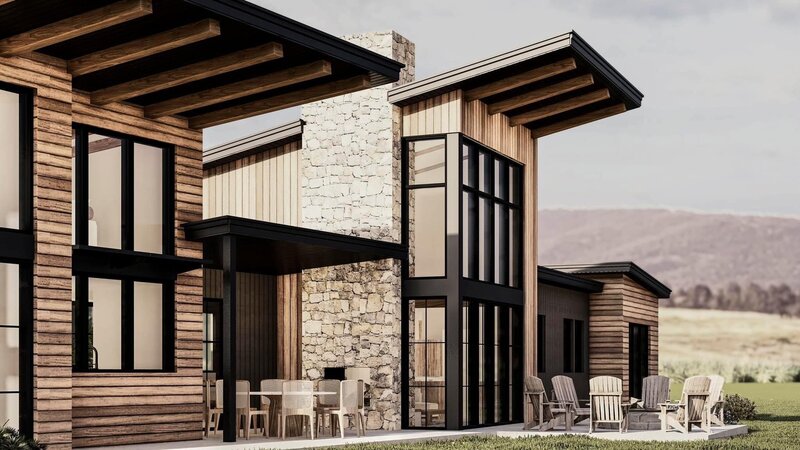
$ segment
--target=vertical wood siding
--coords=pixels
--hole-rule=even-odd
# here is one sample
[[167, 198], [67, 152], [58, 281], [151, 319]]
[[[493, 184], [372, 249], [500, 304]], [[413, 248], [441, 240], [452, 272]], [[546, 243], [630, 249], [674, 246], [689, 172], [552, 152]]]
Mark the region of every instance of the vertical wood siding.
[[229, 215], [297, 226], [300, 221], [300, 192], [299, 141], [298, 141], [204, 170], [203, 191], [206, 202], [203, 208], [203, 218], [210, 218]]
[[592, 276], [591, 278], [604, 283], [603, 292], [590, 295], [590, 321], [589, 334], [590, 364], [589, 368], [591, 377], [606, 375], [618, 377], [623, 380], [623, 391], [627, 397], [630, 384], [629, 369], [629, 324], [634, 323], [649, 326], [649, 355], [648, 370], [650, 374], [658, 374], [658, 300], [654, 295], [626, 276], [610, 276], [598, 277]]
[[51, 449], [97, 445], [132, 443], [200, 438], [201, 434], [202, 408], [202, 280], [200, 270], [181, 275], [176, 282], [176, 372], [145, 374], [73, 374], [71, 334], [72, 284], [71, 274], [72, 150], [72, 123], [84, 124], [176, 145], [176, 185], [176, 253], [181, 256], [202, 257], [201, 245], [185, 240], [180, 226], [183, 222], [201, 219], [202, 209], [201, 132], [189, 129], [185, 121], [173, 118], [147, 120], [139, 108], [115, 104], [100, 108], [90, 105], [87, 96], [72, 92], [71, 80], [64, 63], [48, 58], [0, 58], [0, 80], [13, 84], [34, 88], [34, 237], [36, 244], [34, 267], [34, 428], [36, 437]]
[[403, 137], [456, 132], [461, 132], [463, 108], [462, 91], [457, 90], [440, 95], [402, 108], [403, 122]]

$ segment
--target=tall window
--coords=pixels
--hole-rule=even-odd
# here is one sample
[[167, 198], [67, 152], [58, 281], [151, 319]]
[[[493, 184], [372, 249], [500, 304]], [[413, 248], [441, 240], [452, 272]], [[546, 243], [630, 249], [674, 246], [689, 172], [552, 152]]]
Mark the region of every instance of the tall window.
[[537, 373], [546, 373], [546, 316], [541, 314], [537, 316]]
[[[77, 127], [75, 131], [73, 168], [75, 243], [92, 255], [101, 250], [105, 258], [109, 251], [120, 257], [150, 258], [151, 265], [157, 263], [159, 258], [173, 253], [174, 230], [173, 226], [172, 148], [166, 145], [140, 141], [131, 137]], [[76, 370], [169, 370], [173, 364], [170, 354], [172, 349], [174, 281], [157, 279], [153, 274], [143, 274], [132, 268], [123, 277], [100, 266], [87, 273], [77, 273], [74, 283], [75, 309]], [[73, 257], [75, 267], [83, 266], [85, 252]]]
[[32, 307], [32, 180], [32, 94], [29, 90], [0, 82], [0, 420], [28, 434], [32, 433], [32, 376], [33, 357], [32, 328], [33, 324]]
[[520, 258], [521, 250], [521, 169], [519, 165], [471, 142], [463, 142], [462, 147], [462, 178], [463, 182], [462, 231], [463, 262], [462, 273], [465, 278], [473, 279], [513, 287], [520, 287], [521, 262]]
[[445, 399], [445, 299], [432, 299], [430, 300], [409, 300], [408, 348], [409, 352], [409, 427], [445, 427]]
[[408, 141], [409, 172], [408, 183], [409, 221], [408, 228], [410, 258], [409, 263], [409, 277], [445, 277], [445, 139], [440, 139]]
[[566, 373], [583, 373], [585, 370], [584, 357], [585, 332], [584, 334], [584, 321], [572, 319], [563, 319], [563, 360], [564, 364], [563, 371]]

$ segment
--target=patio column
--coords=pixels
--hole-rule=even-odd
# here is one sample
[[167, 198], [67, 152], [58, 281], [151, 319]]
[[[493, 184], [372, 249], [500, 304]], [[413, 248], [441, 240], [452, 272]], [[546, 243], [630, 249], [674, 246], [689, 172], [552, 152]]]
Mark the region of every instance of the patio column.
[[236, 401], [236, 299], [237, 255], [237, 242], [236, 237], [229, 235], [224, 235], [221, 241], [223, 280], [222, 327], [223, 338], [222, 361], [222, 376], [224, 381], [223, 394], [223, 427], [223, 442], [236, 442], [237, 433]]

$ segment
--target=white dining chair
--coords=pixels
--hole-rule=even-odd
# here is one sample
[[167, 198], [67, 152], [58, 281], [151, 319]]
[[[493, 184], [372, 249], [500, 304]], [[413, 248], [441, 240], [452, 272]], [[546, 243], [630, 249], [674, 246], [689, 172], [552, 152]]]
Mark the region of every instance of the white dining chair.
[[[265, 426], [267, 429], [266, 436], [269, 437], [269, 428], [271, 428], [270, 417], [279, 417], [280, 409], [281, 406], [280, 395], [276, 395], [271, 397], [263, 395], [260, 398], [260, 409], [269, 412], [265, 418]], [[283, 379], [266, 379], [260, 381], [260, 391], [265, 392], [282, 392]]]
[[363, 430], [361, 416], [361, 410], [359, 406], [359, 399], [363, 394], [363, 382], [359, 380], [346, 380], [341, 382], [339, 405], [338, 408], [330, 411], [331, 415], [336, 415], [341, 438], [344, 438], [344, 416], [351, 416], [356, 424], [356, 431], [358, 436], [363, 436]]
[[269, 417], [269, 410], [256, 409], [251, 407], [250, 400], [250, 382], [246, 380], [238, 380], [236, 386], [237, 396], [236, 400], [237, 418], [241, 420], [244, 428], [243, 433], [246, 440], [249, 440], [250, 432], [251, 427], [257, 431], [257, 422], [255, 419], [261, 416], [264, 424], [263, 431], [264, 436], [269, 436], [266, 425]]
[[332, 437], [334, 434], [334, 416], [331, 411], [339, 408], [340, 400], [340, 392], [341, 382], [338, 380], [323, 379], [318, 382], [318, 390], [324, 392], [333, 392], [333, 394], [322, 394], [318, 396], [316, 410], [318, 429], [323, 428], [325, 424], [325, 417], [329, 416], [329, 423]]
[[298, 380], [283, 381], [282, 392], [282, 403], [280, 415], [280, 426], [281, 438], [285, 440], [286, 432], [286, 418], [292, 416], [303, 416], [303, 428], [310, 433], [311, 439], [315, 439], [316, 435], [315, 431], [315, 418], [313, 388], [312, 381]]

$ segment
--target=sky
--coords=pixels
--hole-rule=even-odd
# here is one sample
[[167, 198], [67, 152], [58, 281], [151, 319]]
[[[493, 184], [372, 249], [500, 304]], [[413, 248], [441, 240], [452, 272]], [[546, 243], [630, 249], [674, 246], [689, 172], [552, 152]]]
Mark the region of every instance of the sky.
[[[393, 29], [416, 43], [416, 75], [418, 80], [557, 35], [574, 29], [645, 95], [641, 108], [540, 139], [539, 145], [539, 208], [667, 208], [699, 211], [800, 217], [800, 0], [494, 0], [490, 1], [420, 0], [387, 1], [383, 0], [251, 0], [257, 4], [335, 35]], [[206, 146], [212, 146], [296, 119], [300, 112], [295, 108], [205, 130]]]

